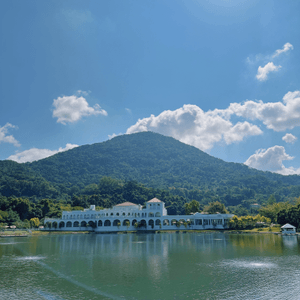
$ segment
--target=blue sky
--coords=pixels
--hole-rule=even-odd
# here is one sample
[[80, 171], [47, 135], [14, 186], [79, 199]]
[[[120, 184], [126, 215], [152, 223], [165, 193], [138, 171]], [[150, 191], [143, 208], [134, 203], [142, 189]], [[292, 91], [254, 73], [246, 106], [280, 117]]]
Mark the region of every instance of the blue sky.
[[2, 0], [0, 4], [1, 25], [0, 72], [0, 160], [11, 159], [21, 162], [36, 160], [79, 145], [90, 144], [104, 141], [116, 135], [149, 130], [171, 136], [226, 161], [244, 163], [254, 168], [287, 174], [300, 174], [299, 138], [300, 134], [300, 1], [234, 1], [204, 0], [116, 1], [28, 1]]

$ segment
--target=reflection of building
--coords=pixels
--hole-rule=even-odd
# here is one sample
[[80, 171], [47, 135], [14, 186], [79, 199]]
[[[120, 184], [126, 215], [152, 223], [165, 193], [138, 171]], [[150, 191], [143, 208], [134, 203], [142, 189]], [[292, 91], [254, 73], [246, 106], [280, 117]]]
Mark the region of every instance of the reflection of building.
[[282, 231], [283, 236], [284, 235], [289, 234], [296, 234], [296, 227], [292, 225], [287, 223], [288, 224], [286, 224], [281, 227]]
[[121, 231], [150, 230], [168, 230], [191, 229], [223, 229], [227, 227], [228, 221], [233, 215], [231, 214], [205, 214], [197, 213], [190, 215], [177, 215], [169, 216], [165, 207], [165, 203], [158, 199], [154, 198], [146, 203], [145, 208], [141, 205], [127, 202], [113, 206], [111, 209], [105, 209], [98, 211], [95, 210], [95, 205], [91, 205], [89, 209], [84, 209], [84, 211], [63, 211], [61, 219], [52, 219], [46, 218], [44, 222], [49, 229], [56, 230], [67, 230], [71, 231], [90, 230], [97, 232], [116, 232]]

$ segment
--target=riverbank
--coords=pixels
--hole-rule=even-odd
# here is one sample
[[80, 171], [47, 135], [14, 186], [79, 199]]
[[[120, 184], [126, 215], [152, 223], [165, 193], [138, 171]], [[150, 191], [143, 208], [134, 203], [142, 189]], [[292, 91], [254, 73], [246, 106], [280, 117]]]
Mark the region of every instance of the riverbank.
[[82, 234], [91, 233], [88, 231], [75, 232], [65, 231], [53, 231], [35, 230], [25, 230], [19, 229], [21, 230], [13, 230], [15, 231], [8, 230], [10, 231], [6, 230], [0, 232], [0, 238], [15, 237], [24, 237], [35, 236], [53, 234]]
[[215, 232], [229, 234], [271, 234], [280, 234], [280, 225], [276, 225], [271, 227], [265, 228], [255, 228], [250, 230], [244, 229], [246, 230], [232, 230], [228, 229], [222, 230], [216, 230], [212, 229], [200, 230], [183, 229], [175, 230], [169, 231], [171, 230], [135, 231], [113, 232], [104, 232], [78, 231], [70, 231], [36, 230], [21, 230], [23, 229], [13, 231], [9, 230], [5, 230], [0, 233], [0, 238], [11, 237], [24, 237], [40, 235], [57, 234], [93, 234], [91, 233], [100, 234], [119, 234], [152, 233], [158, 234], [169, 233], [190, 233], [194, 232], [201, 233], [210, 233]]

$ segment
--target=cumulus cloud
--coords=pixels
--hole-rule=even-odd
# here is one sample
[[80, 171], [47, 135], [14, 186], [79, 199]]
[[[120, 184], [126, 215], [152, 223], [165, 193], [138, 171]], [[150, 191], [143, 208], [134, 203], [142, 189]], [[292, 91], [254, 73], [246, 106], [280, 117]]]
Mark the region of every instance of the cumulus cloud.
[[294, 158], [286, 153], [284, 147], [276, 145], [267, 149], [261, 149], [247, 159], [248, 160], [244, 163], [250, 167], [261, 170], [275, 172], [284, 175], [300, 174], [300, 169], [294, 169], [293, 167], [287, 168], [283, 165], [283, 160], [293, 160]]
[[297, 139], [298, 138], [293, 135], [289, 133], [288, 133], [281, 139], [287, 143], [289, 143], [293, 144]]
[[273, 57], [273, 58], [278, 56], [283, 53], [290, 51], [288, 50], [293, 50], [293, 45], [289, 43], [287, 43], [282, 47], [284, 48], [276, 50], [272, 57]]
[[259, 66], [258, 69], [258, 71], [256, 77], [259, 81], [263, 81], [267, 80], [268, 76], [269, 73], [272, 72], [278, 71], [281, 67], [280, 65], [276, 66], [275, 66], [273, 62], [269, 62], [263, 67]]
[[240, 122], [234, 125], [225, 117], [226, 113], [223, 114], [223, 110], [218, 110], [205, 112], [199, 107], [195, 105], [184, 105], [183, 107], [173, 111], [167, 110], [157, 116], [151, 115], [150, 117], [138, 120], [136, 124], [127, 129], [127, 134], [144, 131], [151, 131], [163, 134], [164, 135], [171, 136], [180, 141], [187, 144], [192, 145], [202, 150], [207, 150], [213, 147], [214, 144], [223, 140], [228, 144], [241, 141], [247, 136], [262, 134], [262, 131], [255, 125], [245, 122]]
[[8, 135], [8, 132], [10, 128], [14, 129], [18, 128], [17, 127], [9, 123], [7, 123], [2, 127], [0, 127], [0, 142], [13, 144], [14, 146], [19, 147], [20, 145], [18, 141], [12, 136], [14, 135]]
[[59, 97], [53, 101], [54, 110], [53, 111], [53, 118], [57, 118], [57, 122], [63, 124], [75, 122], [81, 119], [82, 117], [87, 116], [96, 115], [100, 114], [106, 116], [107, 114], [106, 110], [101, 109], [97, 103], [94, 107], [90, 107], [88, 103], [85, 98], [81, 96], [79, 97], [73, 95], [71, 96], [67, 96]]
[[300, 91], [296, 91], [294, 92], [288, 92], [283, 98], [283, 102], [274, 102], [264, 103], [261, 101], [256, 102], [254, 101], [245, 101], [243, 104], [239, 103], [231, 103], [228, 109], [226, 109], [223, 113], [229, 115], [234, 114], [238, 116], [253, 120], [257, 119], [263, 122], [269, 129], [273, 129], [275, 131], [283, 131], [287, 129], [292, 129], [295, 127], [300, 126]]
[[122, 133], [117, 134], [113, 133], [112, 135], [108, 135], [108, 138], [111, 139], [118, 136], [122, 135]]
[[36, 161], [56, 154], [60, 152], [62, 152], [78, 147], [78, 145], [72, 144], [67, 143], [65, 148], [60, 147], [58, 150], [40, 149], [36, 148], [32, 148], [28, 150], [22, 151], [24, 152], [19, 152], [15, 154], [8, 157], [9, 158], [6, 159], [15, 161], [19, 163], [22, 163]]
[[291, 160], [294, 158], [285, 153], [285, 149], [283, 146], [279, 146], [275, 146], [267, 149], [261, 149], [257, 150], [255, 154], [251, 155], [244, 164], [248, 165], [248, 166], [253, 168], [258, 169], [265, 171], [276, 171], [280, 170], [284, 167], [282, 163], [283, 160]]

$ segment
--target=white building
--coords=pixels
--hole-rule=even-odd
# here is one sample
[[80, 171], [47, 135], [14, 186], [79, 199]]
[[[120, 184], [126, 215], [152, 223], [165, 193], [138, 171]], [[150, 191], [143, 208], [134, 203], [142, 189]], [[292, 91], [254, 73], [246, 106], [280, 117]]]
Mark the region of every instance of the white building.
[[89, 209], [84, 209], [84, 211], [63, 211], [61, 219], [55, 219], [45, 218], [44, 224], [51, 230], [84, 231], [88, 230], [98, 232], [107, 232], [130, 231], [144, 230], [148, 231], [157, 230], [173, 230], [196, 229], [226, 229], [229, 219], [234, 215], [230, 214], [207, 214], [197, 213], [189, 215], [168, 215], [165, 207], [165, 203], [158, 199], [154, 198], [146, 203], [145, 207], [139, 204], [127, 202], [113, 206], [111, 209], [95, 210], [95, 205], [91, 205]]
[[286, 224], [281, 227], [282, 231], [283, 236], [284, 235], [289, 234], [296, 234], [296, 227], [292, 225], [287, 223], [288, 224]]

